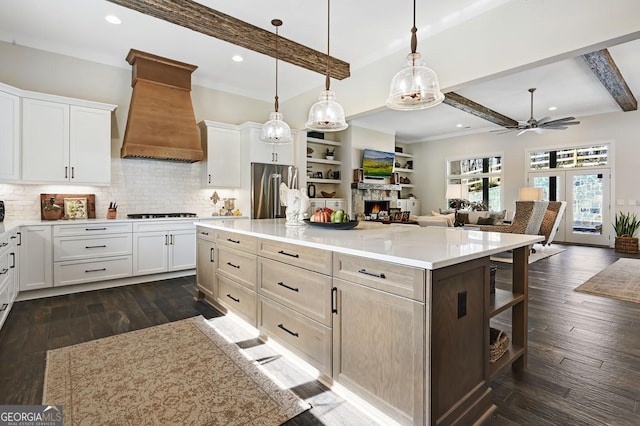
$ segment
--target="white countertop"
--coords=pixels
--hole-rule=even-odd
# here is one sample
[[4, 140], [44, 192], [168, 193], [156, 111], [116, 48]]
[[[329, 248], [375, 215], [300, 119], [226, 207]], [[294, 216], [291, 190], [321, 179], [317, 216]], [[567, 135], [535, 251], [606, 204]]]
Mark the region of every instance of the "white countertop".
[[334, 230], [309, 226], [285, 226], [284, 219], [262, 219], [260, 220], [228, 221], [224, 223], [200, 223], [199, 226], [222, 230], [229, 230], [243, 234], [360, 256], [428, 269], [437, 269], [543, 241], [543, 236], [487, 232], [457, 228], [384, 225], [372, 226], [365, 222], [350, 230]]
[[104, 218], [96, 219], [55, 220], [51, 221], [43, 220], [34, 220], [16, 221], [16, 220], [0, 222], [0, 237], [5, 233], [11, 232], [21, 226], [48, 225], [50, 226], [57, 225], [90, 224], [124, 222], [147, 222], [151, 221], [155, 222], [164, 221], [191, 221], [195, 223], [208, 222], [226, 220], [248, 219], [248, 216], [205, 216], [203, 217], [186, 217], [164, 218], [132, 219], [108, 219]]

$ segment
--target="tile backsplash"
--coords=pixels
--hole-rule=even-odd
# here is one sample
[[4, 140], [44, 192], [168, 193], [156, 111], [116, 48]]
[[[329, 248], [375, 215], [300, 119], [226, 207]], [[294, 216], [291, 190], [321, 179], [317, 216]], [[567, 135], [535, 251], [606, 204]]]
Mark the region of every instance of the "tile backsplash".
[[[216, 190], [221, 198], [232, 197], [238, 198], [238, 191], [232, 189], [201, 189], [201, 162], [185, 163], [153, 160], [112, 158], [111, 186], [105, 186], [0, 184], [0, 199], [5, 201], [6, 211], [5, 220], [40, 220], [40, 193], [56, 193], [75, 194], [92, 193], [96, 195], [96, 218], [105, 218], [110, 201], [118, 202], [118, 218], [123, 219], [130, 213], [194, 212], [201, 217], [210, 216], [214, 209], [210, 197]], [[249, 214], [250, 200], [236, 200], [236, 206], [245, 214]], [[223, 205], [219, 201], [218, 208]]]

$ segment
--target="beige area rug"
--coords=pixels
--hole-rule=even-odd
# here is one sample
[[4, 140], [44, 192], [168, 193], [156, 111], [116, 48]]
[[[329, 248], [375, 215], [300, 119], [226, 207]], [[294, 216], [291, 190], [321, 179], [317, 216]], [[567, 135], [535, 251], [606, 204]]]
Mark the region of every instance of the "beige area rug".
[[43, 399], [43, 404], [60, 404], [64, 406], [64, 421], [69, 425], [278, 425], [309, 409], [309, 405], [287, 389], [282, 389], [262, 371], [260, 367], [245, 358], [237, 345], [228, 342], [221, 336], [201, 316], [49, 351], [48, 350]]
[[[529, 264], [533, 263], [542, 259], [544, 259], [554, 255], [565, 251], [567, 249], [560, 248], [556, 246], [554, 247], [547, 247], [543, 248], [540, 244], [535, 244], [534, 247], [536, 249], [536, 253], [530, 253], [529, 258]], [[512, 253], [508, 252], [500, 253], [496, 255], [492, 255], [490, 258], [491, 261], [506, 263], [513, 263]]]
[[640, 303], [640, 259], [621, 258], [597, 274], [575, 289], [575, 291], [639, 303]]

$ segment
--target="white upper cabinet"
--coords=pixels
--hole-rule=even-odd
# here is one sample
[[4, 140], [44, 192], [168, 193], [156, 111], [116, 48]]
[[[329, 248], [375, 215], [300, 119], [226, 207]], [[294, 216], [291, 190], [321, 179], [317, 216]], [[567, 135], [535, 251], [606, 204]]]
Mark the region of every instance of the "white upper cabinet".
[[240, 133], [238, 126], [205, 120], [199, 123], [200, 132], [202, 143], [206, 153], [203, 169], [203, 187], [223, 187], [238, 188], [241, 184], [241, 156]]
[[4, 87], [0, 83], [0, 182], [9, 182], [19, 180], [20, 176], [20, 97], [8, 91], [3, 91]]
[[[241, 125], [242, 129], [241, 133], [243, 138], [247, 138], [249, 142], [249, 156], [250, 162], [289, 165], [294, 165], [294, 143], [283, 144], [279, 145], [265, 143], [260, 138], [262, 124], [247, 122]], [[292, 134], [294, 141], [296, 132], [292, 130]]]
[[63, 102], [25, 97], [22, 102], [22, 180], [26, 182], [49, 183], [109, 184], [111, 175], [111, 111], [116, 107], [109, 105], [95, 104], [97, 107], [71, 104]]

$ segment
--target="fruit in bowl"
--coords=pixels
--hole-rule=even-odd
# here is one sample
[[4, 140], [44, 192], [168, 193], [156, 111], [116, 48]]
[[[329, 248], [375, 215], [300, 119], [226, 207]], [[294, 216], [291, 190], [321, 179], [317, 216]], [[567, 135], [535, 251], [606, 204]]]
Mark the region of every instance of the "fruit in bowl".
[[333, 210], [329, 208], [318, 208], [310, 218], [310, 221], [315, 222], [331, 222], [331, 215], [333, 212]]

